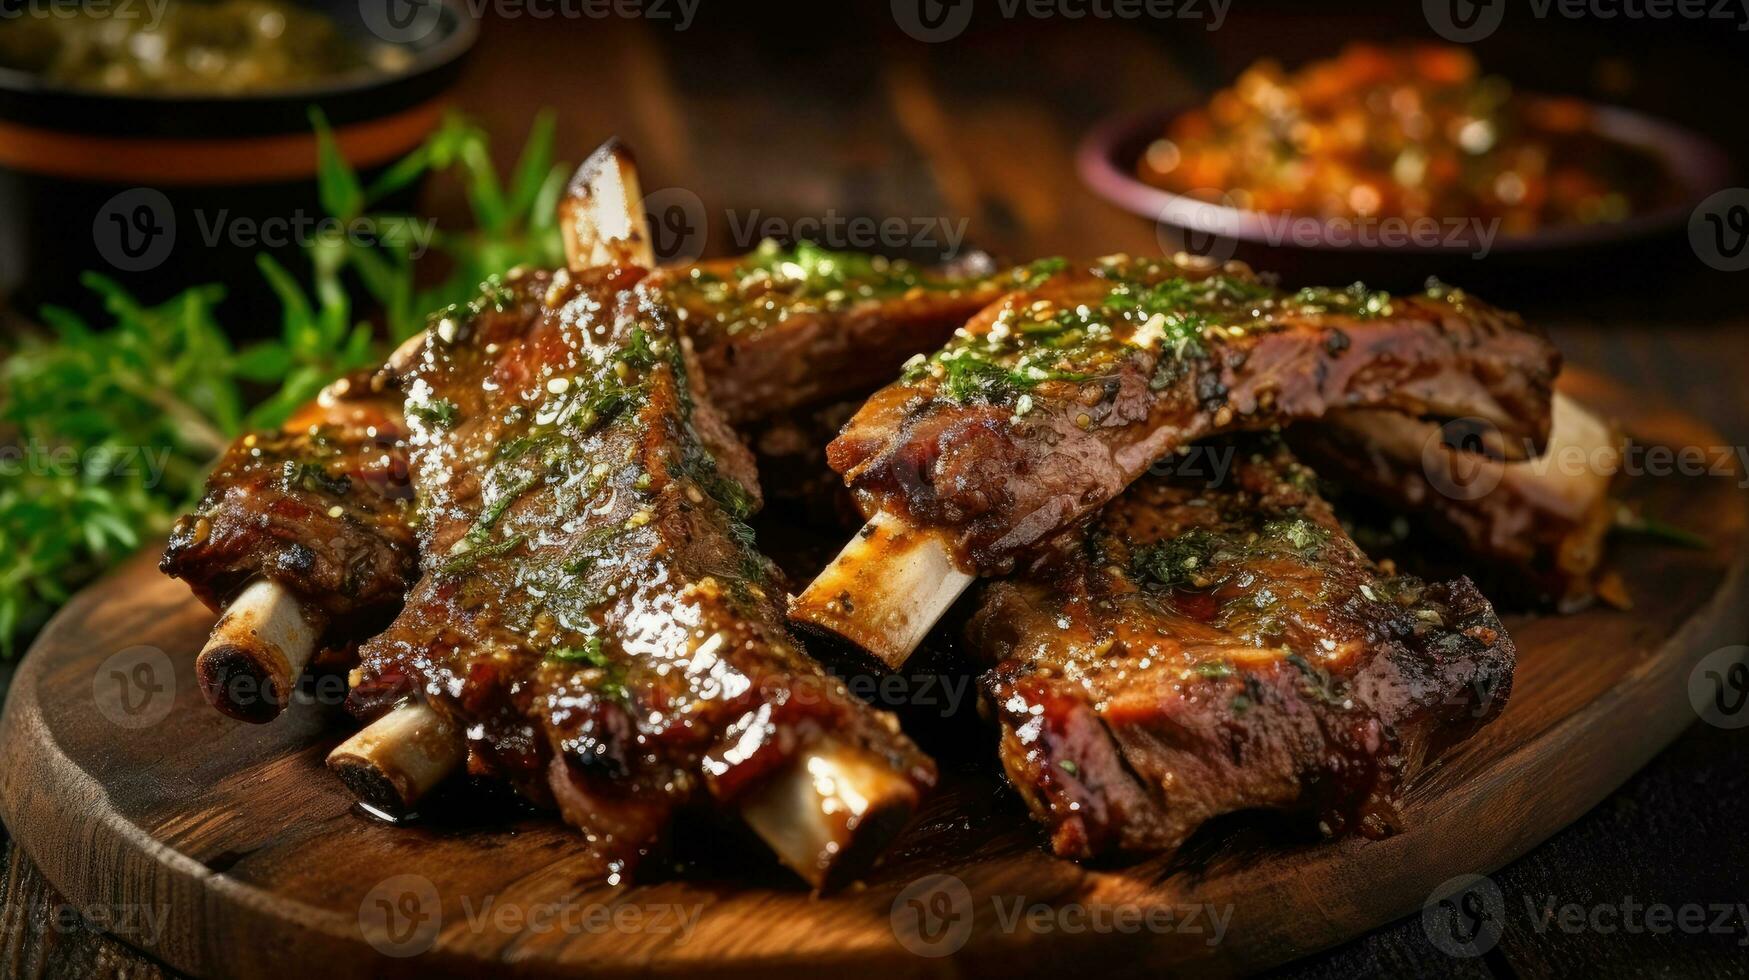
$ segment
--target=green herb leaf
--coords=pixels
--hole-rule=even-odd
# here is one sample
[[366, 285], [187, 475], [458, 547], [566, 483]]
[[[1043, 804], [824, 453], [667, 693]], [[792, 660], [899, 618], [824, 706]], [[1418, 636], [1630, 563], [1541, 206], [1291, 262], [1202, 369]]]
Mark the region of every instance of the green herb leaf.
[[[449, 116], [421, 148], [394, 164], [365, 191], [319, 111], [311, 113], [317, 137], [318, 198], [329, 215], [347, 221], [362, 218], [376, 231], [374, 241], [329, 234], [307, 244], [308, 287], [295, 272], [263, 254], [256, 259], [262, 277], [282, 305], [280, 337], [236, 347], [215, 313], [225, 291], [218, 286], [194, 285], [157, 306], [142, 303], [112, 280], [90, 273], [82, 281], [103, 299], [104, 322], [90, 324], [62, 308], [40, 311], [46, 333], [18, 338], [0, 353], [0, 446], [21, 454], [0, 461], [0, 548], [9, 558], [0, 569], [0, 655], [12, 654], [72, 592], [165, 527], [199, 498], [208, 467], [246, 429], [277, 427], [324, 385], [349, 371], [379, 363], [385, 352], [370, 324], [354, 319], [350, 287], [359, 286], [377, 304], [391, 341], [423, 329], [425, 312], [473, 297], [480, 283], [519, 264], [555, 266], [563, 256], [554, 216], [565, 168], [552, 162], [553, 125], [545, 114], [532, 132], [509, 194], [498, 187], [484, 133], [460, 116]], [[436, 231], [405, 215], [368, 213], [373, 205], [425, 176], [446, 174], [464, 184], [475, 207], [476, 229]], [[470, 562], [519, 542], [509, 537], [484, 544], [463, 556]], [[444, 277], [420, 276], [431, 257]], [[250, 408], [264, 384], [278, 389]]]
[[309, 116], [316, 135], [318, 150], [318, 195], [323, 208], [330, 214], [343, 219], [350, 219], [362, 213], [365, 205], [365, 195], [357, 176], [345, 159], [336, 139], [321, 110], [311, 107]]

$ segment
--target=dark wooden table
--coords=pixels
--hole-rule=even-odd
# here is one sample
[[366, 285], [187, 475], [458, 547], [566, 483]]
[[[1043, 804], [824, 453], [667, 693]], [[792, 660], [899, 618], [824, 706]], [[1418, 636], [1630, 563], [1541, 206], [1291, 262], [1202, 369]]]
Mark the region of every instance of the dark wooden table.
[[[1253, 58], [1271, 53], [1290, 63], [1332, 51], [1349, 37], [1427, 37], [1416, 3], [1338, 17], [1281, 4], [1239, 4], [1218, 32], [1178, 23], [1005, 21], [988, 11], [954, 42], [926, 46], [895, 31], [885, 3], [793, 7], [707, 4], [687, 32], [657, 22], [491, 20], [458, 99], [511, 155], [539, 106], [558, 110], [562, 149], [574, 160], [607, 135], [620, 135], [638, 148], [649, 193], [675, 187], [696, 196], [705, 219], [699, 240], [715, 255], [750, 246], [749, 227], [767, 219], [902, 217], [936, 233], [913, 252], [939, 251], [945, 222], [965, 217], [968, 244], [1011, 256], [1159, 251], [1154, 227], [1092, 197], [1076, 177], [1072, 153], [1088, 125], [1105, 114], [1184, 102], [1230, 78]], [[1480, 959], [1454, 960], [1435, 948], [1416, 915], [1281, 971], [1288, 976], [1430, 973], [1470, 976], [1743, 976], [1749, 968], [1749, 912], [1737, 910], [1730, 935], [1543, 929], [1545, 907], [1733, 903], [1749, 896], [1749, 737], [1699, 723], [1597, 809], [1522, 859], [1492, 875], [1506, 900], [1507, 922], [1500, 944]], [[1749, 315], [1742, 298], [1747, 278], [1709, 271], [1677, 241], [1661, 264], [1622, 260], [1552, 278], [1479, 264], [1474, 275], [1524, 299], [1516, 305], [1553, 332], [1572, 363], [1597, 369], [1708, 420], [1735, 445], [1749, 441]], [[1739, 160], [1749, 160], [1739, 107], [1748, 92], [1732, 24], [1608, 25], [1554, 20], [1501, 32], [1478, 49], [1483, 62], [1530, 87], [1636, 104], [1714, 135]], [[123, 946], [66, 918], [59, 899], [15, 847], [7, 846], [0, 877], [0, 977], [156, 977], [173, 975]], [[462, 212], [458, 191], [438, 186], [429, 205], [442, 217]]]

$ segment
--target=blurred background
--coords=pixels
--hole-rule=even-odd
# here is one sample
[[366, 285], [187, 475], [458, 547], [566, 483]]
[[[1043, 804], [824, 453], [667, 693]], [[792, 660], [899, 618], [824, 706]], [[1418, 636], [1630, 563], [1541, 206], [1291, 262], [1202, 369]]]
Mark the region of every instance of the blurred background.
[[[205, 230], [234, 219], [330, 215], [348, 206], [319, 190], [307, 106], [319, 102], [377, 209], [404, 212], [458, 234], [481, 221], [477, 168], [397, 181], [392, 164], [438, 125], [438, 105], [464, 113], [481, 139], [454, 141], [452, 155], [484, 154], [509, 186], [536, 120], [550, 113], [555, 171], [615, 135], [636, 149], [662, 252], [675, 258], [737, 254], [769, 235], [944, 261], [977, 249], [1012, 259], [1171, 251], [1183, 237], [1095, 192], [1077, 161], [1091, 133], [1114, 119], [1199, 106], [1263, 58], [1293, 70], [1359, 41], [1449, 43], [1456, 34], [1484, 72], [1508, 80], [1514, 92], [1569, 96], [1631, 110], [1699, 137], [1718, 152], [1706, 186], [1687, 188], [1671, 219], [1622, 241], [1471, 255], [1298, 254], [1213, 239], [1296, 285], [1314, 280], [1413, 289], [1429, 274], [1509, 302], [1554, 335], [1569, 360], [1705, 419], [1736, 446], [1749, 441], [1749, 408], [1740, 378], [1749, 361], [1744, 271], [1727, 271], [1749, 230], [1749, 191], [1715, 204], [1713, 226], [1695, 209], [1701, 199], [1748, 182], [1749, 6], [1699, 4], [1644, 17], [1645, 4], [1534, 5], [1444, 0], [1313, 5], [1285, 0], [1186, 0], [1151, 18], [1141, 3], [905, 0], [821, 3], [644, 0], [627, 16], [599, 16], [609, 4], [462, 1], [463, 26], [416, 44], [397, 81], [281, 94], [241, 112], [220, 97], [183, 105], [82, 107], [11, 73], [0, 87], [0, 274], [7, 335], [27, 347], [42, 332], [45, 300], [102, 320], [105, 304], [77, 282], [81, 271], [105, 274], [151, 305], [211, 279], [231, 290], [212, 318], [237, 344], [279, 332], [283, 296], [261, 284], [253, 248]], [[1550, 892], [1583, 903], [1621, 895], [1674, 904], [1748, 899], [1749, 750], [1741, 735], [1700, 724], [1597, 810], [1497, 876], [1511, 909]], [[1474, 975], [1741, 975], [1743, 960], [1717, 937], [1509, 931], [1481, 960], [1453, 962], [1431, 947], [1417, 920], [1407, 920], [1285, 971], [1299, 977], [1436, 970]], [[420, 287], [541, 249], [501, 235], [415, 264]], [[216, 170], [207, 183], [134, 177], [128, 168], [176, 139], [194, 139]], [[432, 0], [385, 0], [390, 10], [328, 3], [347, 30], [392, 41]], [[360, 265], [336, 278], [353, 303], [349, 317], [386, 336], [424, 309], [387, 309]], [[320, 289], [310, 241], [295, 234], [268, 250], [306, 288]], [[241, 400], [261, 396], [275, 371], [303, 363], [290, 339], [291, 353], [240, 373]], [[290, 169], [224, 147], [236, 136], [283, 138]], [[178, 230], [168, 252], [137, 262], [151, 230], [171, 222]], [[28, 430], [29, 409], [15, 394], [0, 424]], [[11, 888], [33, 885], [14, 851]], [[16, 607], [9, 623], [0, 598], [0, 634], [28, 617]], [[344, 328], [319, 343], [349, 343]]]

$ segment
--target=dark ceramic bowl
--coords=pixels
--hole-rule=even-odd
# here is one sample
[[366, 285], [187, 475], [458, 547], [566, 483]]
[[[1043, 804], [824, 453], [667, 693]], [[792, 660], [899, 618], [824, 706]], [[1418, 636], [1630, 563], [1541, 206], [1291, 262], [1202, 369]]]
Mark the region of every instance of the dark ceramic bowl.
[[1660, 204], [1616, 223], [1549, 227], [1527, 235], [1490, 234], [1461, 220], [1421, 228], [1413, 235], [1401, 224], [1393, 235], [1377, 223], [1363, 234], [1354, 224], [1303, 216], [1263, 214], [1169, 192], [1136, 177], [1137, 164], [1150, 143], [1166, 131], [1176, 111], [1158, 111], [1106, 121], [1090, 132], [1080, 147], [1077, 166], [1084, 181], [1100, 197], [1160, 225], [1162, 245], [1244, 260], [1297, 283], [1363, 280], [1392, 289], [1416, 289], [1430, 274], [1498, 296], [1540, 295], [1568, 287], [1575, 276], [1594, 279], [1607, 270], [1646, 272], [1648, 265], [1692, 256], [1685, 242], [1685, 227], [1696, 204], [1728, 184], [1730, 169], [1723, 152], [1701, 136], [1649, 116], [1616, 107], [1592, 106], [1597, 134], [1647, 153], [1659, 161], [1670, 184]]
[[[316, 192], [316, 146], [309, 115], [313, 107], [325, 114], [350, 162], [366, 175], [379, 171], [419, 145], [441, 120], [442, 103], [478, 33], [464, 0], [438, 0], [416, 5], [383, 4], [412, 12], [408, 21], [363, 16], [357, 0], [300, 0], [335, 19], [344, 33], [370, 44], [394, 44], [410, 53], [407, 66], [395, 73], [362, 72], [265, 93], [232, 96], [128, 95], [60, 87], [21, 71], [0, 69], [0, 301], [27, 315], [45, 301], [91, 312], [96, 305], [77, 280], [88, 269], [116, 278], [146, 300], [158, 300], [197, 283], [222, 282], [229, 292], [228, 313], [267, 314], [275, 311], [254, 265], [257, 251], [275, 253], [297, 270], [298, 232], [324, 216]], [[394, 204], [407, 205], [415, 191], [409, 190]]]

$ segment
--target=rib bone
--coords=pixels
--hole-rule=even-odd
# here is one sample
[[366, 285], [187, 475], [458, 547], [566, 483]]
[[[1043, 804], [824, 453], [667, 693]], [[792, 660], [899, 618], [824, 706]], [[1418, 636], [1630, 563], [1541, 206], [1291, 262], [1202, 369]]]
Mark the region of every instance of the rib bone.
[[907, 823], [919, 799], [917, 789], [880, 760], [858, 750], [829, 743], [800, 758], [742, 800], [740, 813], [752, 830], [771, 847], [781, 861], [819, 891], [830, 891], [847, 883], [871, 863], [890, 838]]
[[400, 704], [341, 744], [327, 758], [327, 764], [363, 804], [392, 816], [403, 816], [412, 811], [420, 800], [464, 763], [466, 752], [462, 735], [442, 714], [418, 700], [410, 700]]
[[975, 579], [956, 566], [946, 541], [936, 533], [911, 529], [901, 517], [879, 511], [849, 542], [834, 561], [791, 603], [790, 618], [841, 635], [894, 669], [902, 665], [955, 600]]
[[312, 656], [320, 634], [320, 616], [305, 610], [300, 600], [281, 585], [265, 578], [253, 582], [232, 602], [214, 628], [208, 642], [196, 661], [197, 676], [204, 695], [215, 708], [234, 718], [253, 723], [273, 721], [286, 706], [302, 672]]

